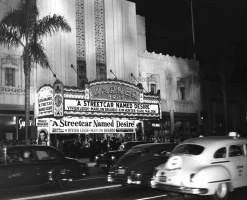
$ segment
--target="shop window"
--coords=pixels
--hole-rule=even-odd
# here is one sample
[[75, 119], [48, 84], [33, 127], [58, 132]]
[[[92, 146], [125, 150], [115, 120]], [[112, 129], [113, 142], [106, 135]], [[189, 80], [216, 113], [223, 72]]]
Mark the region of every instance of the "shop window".
[[13, 68], [5, 68], [5, 86], [9, 86], [14, 87], [15, 85], [15, 77], [14, 79], [15, 75], [15, 69]]

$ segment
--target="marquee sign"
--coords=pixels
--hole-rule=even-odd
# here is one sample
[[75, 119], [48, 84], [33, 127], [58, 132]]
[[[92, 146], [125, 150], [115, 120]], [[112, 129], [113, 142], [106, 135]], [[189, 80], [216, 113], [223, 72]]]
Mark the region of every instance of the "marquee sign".
[[127, 102], [105, 101], [87, 100], [65, 99], [65, 103], [64, 101], [65, 106], [64, 108], [65, 112], [73, 114], [86, 113], [84, 112], [93, 113], [103, 113], [107, 114], [112, 113], [116, 115], [120, 114], [123, 118], [123, 116], [133, 115], [150, 116], [150, 117], [155, 116], [159, 116], [159, 104], [139, 103], [131, 102]]
[[[51, 118], [47, 121], [49, 121], [49, 133], [54, 134], [60, 134], [87, 133], [135, 133], [136, 125], [141, 122], [138, 120], [128, 120], [98, 119], [89, 119], [69, 118], [65, 118], [57, 119]], [[45, 123], [41, 121], [37, 121], [37, 123], [41, 123], [43, 124]]]
[[156, 119], [160, 119], [161, 113], [159, 101], [159, 95], [143, 94], [141, 89], [134, 84], [118, 80], [108, 80], [91, 82], [84, 90], [74, 87], [63, 86], [63, 82], [56, 80], [53, 86], [45, 85], [38, 91], [38, 111], [39, 109], [38, 117], [43, 118], [48, 117], [61, 118], [65, 116], [101, 117], [118, 118]]
[[44, 116], [53, 115], [53, 88], [50, 86], [43, 86], [38, 92], [38, 116]]
[[91, 83], [90, 86], [90, 95], [91, 99], [100, 99], [118, 101], [124, 101], [139, 102], [140, 100], [140, 91], [138, 87], [132, 84], [126, 83], [122, 81], [108, 80], [107, 81], [103, 81]]
[[56, 80], [53, 86], [54, 103], [54, 117], [63, 117], [63, 101], [64, 97], [63, 96], [63, 92], [64, 88], [62, 82], [58, 80]]

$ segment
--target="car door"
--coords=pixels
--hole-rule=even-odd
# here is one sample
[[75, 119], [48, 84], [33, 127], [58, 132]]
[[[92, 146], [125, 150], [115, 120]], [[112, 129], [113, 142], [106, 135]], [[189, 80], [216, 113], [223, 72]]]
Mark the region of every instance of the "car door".
[[36, 149], [35, 151], [36, 161], [38, 165], [37, 167], [38, 173], [38, 179], [40, 184], [46, 183], [46, 182], [50, 181], [50, 174], [51, 170], [57, 166], [61, 163], [61, 159], [60, 156], [53, 151], [48, 148], [44, 148], [40, 149]]
[[142, 164], [143, 170], [143, 171], [145, 174], [149, 174], [151, 176], [153, 172], [154, 167], [155, 167], [163, 163], [167, 162], [167, 160], [171, 152], [175, 145], [174, 146], [172, 145], [162, 144], [164, 145], [155, 145], [151, 146], [150, 151], [147, 155], [145, 159]]
[[37, 165], [34, 160], [33, 157], [33, 153], [31, 149], [27, 149], [23, 148], [19, 149], [17, 148], [15, 149], [11, 149], [8, 153], [9, 158], [8, 161], [8, 176], [10, 180], [9, 183], [14, 188], [26, 186], [36, 185], [38, 184], [37, 169]]
[[237, 143], [229, 145], [228, 150], [228, 157], [230, 161], [229, 165], [229, 169], [232, 176], [232, 184], [234, 188], [243, 187], [241, 186], [246, 186], [247, 181], [246, 180], [246, 175], [247, 167], [246, 162], [247, 164], [247, 158], [246, 154], [244, 150], [244, 144], [235, 144]]

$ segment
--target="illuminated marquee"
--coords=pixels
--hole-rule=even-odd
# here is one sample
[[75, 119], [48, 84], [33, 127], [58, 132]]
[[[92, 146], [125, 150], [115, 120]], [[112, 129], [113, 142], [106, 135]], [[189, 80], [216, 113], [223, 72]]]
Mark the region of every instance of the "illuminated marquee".
[[90, 84], [90, 98], [93, 99], [99, 99], [123, 101], [139, 102], [140, 100], [140, 92], [138, 87], [131, 84], [125, 83], [126, 82], [115, 81], [111, 80], [113, 81], [105, 81], [93, 83]]
[[115, 113], [120, 113], [121, 115], [130, 114], [136, 114], [155, 115], [159, 115], [159, 105], [157, 104], [140, 103], [130, 102], [124, 102], [104, 101], [85, 100], [65, 99], [65, 111], [67, 111], [71, 113], [88, 112], [94, 112]]
[[60, 133], [58, 134], [67, 133], [134, 133], [136, 125], [139, 121], [137, 120], [123, 120], [101, 119], [86, 119], [65, 118], [61, 119], [50, 119], [49, 126], [50, 133]]
[[50, 86], [44, 86], [46, 87], [42, 87], [38, 92], [38, 116], [44, 116], [53, 115], [53, 88]]

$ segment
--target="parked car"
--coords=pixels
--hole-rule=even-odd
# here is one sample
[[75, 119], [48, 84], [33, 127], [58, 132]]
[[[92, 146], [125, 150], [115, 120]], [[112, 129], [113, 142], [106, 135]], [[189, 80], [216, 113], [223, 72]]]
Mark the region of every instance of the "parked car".
[[160, 164], [166, 162], [171, 152], [176, 145], [175, 143], [150, 143], [148, 144], [144, 144], [138, 145], [134, 147], [129, 150], [117, 161], [116, 165], [111, 168], [108, 174], [107, 179], [108, 182], [121, 183], [123, 186], [128, 185], [148, 185], [152, 177], [154, 168], [155, 167]]
[[16, 188], [25, 186], [29, 186], [42, 184], [47, 183], [57, 183], [60, 188], [65, 189], [71, 186], [73, 181], [89, 175], [89, 166], [85, 163], [81, 163], [77, 160], [65, 157], [58, 149], [50, 146], [32, 145], [34, 146], [13, 146], [1, 149], [0, 154], [0, 189]]
[[216, 200], [221, 199], [219, 200], [227, 199], [229, 192], [234, 190], [240, 187], [247, 186], [247, 138], [239, 138], [233, 132], [228, 136], [221, 136], [200, 137], [186, 140], [177, 146], [172, 152], [171, 156], [167, 162], [156, 167], [154, 173], [150, 186], [154, 188], [177, 193], [200, 195], [203, 196], [207, 195]]
[[95, 159], [96, 163], [95, 167], [101, 167], [104, 171], [108, 171], [111, 167], [115, 165], [118, 159], [128, 151], [131, 147], [141, 144], [152, 143], [154, 142], [142, 141], [127, 141], [120, 145], [119, 149], [114, 151], [108, 151], [102, 154], [100, 154], [96, 155]]

